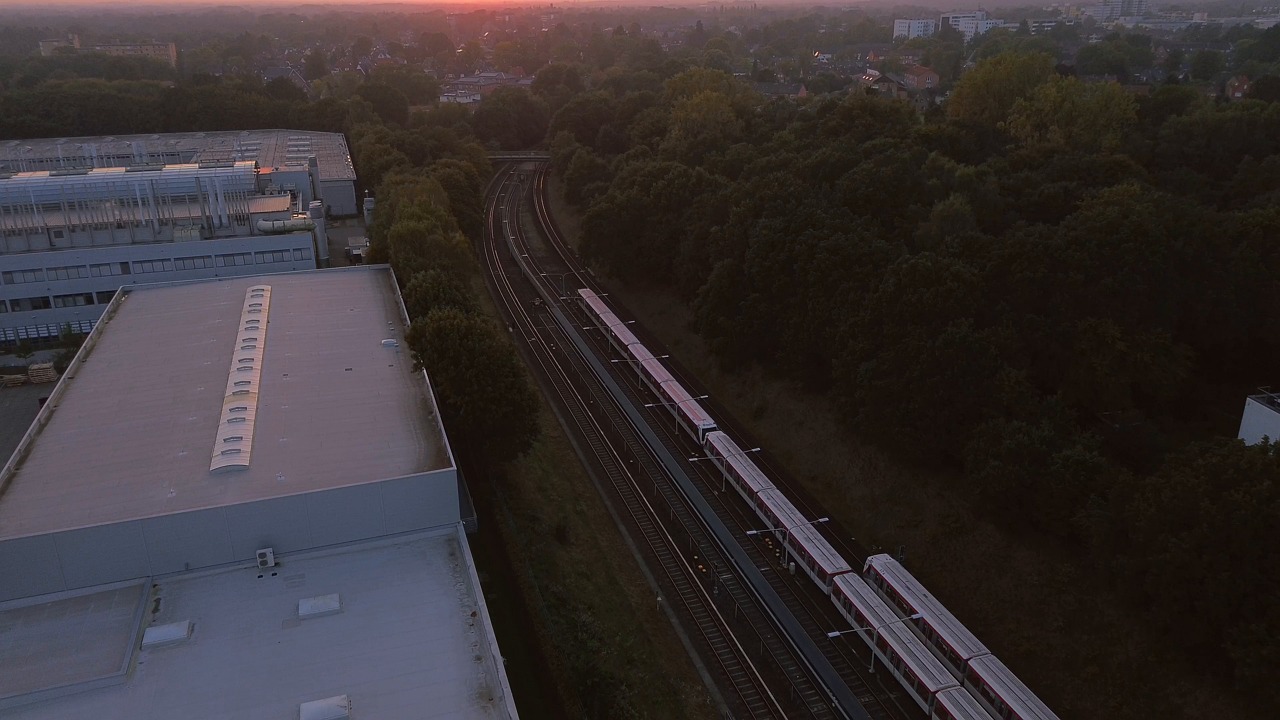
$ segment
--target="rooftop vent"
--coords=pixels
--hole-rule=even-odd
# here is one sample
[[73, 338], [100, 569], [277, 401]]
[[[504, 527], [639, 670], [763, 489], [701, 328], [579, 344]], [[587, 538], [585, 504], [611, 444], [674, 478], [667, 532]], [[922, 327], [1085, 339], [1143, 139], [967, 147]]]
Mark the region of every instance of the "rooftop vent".
[[145, 630], [142, 642], [142, 648], [148, 648], [159, 647], [181, 643], [189, 639], [192, 633], [192, 622], [188, 620], [149, 627]]
[[343, 610], [340, 595], [335, 593], [326, 595], [302, 599], [298, 601], [298, 617], [302, 619], [320, 617], [339, 613]]
[[299, 704], [299, 720], [351, 720], [351, 703], [347, 695], [341, 695], [333, 697], [303, 703]]
[[262, 569], [274, 568], [276, 564], [274, 552], [273, 548], [263, 548], [256, 551], [257, 568]]
[[[239, 337], [229, 370], [223, 404], [222, 419], [211, 456], [210, 471], [228, 468], [247, 468], [251, 460], [254, 427], [258, 398], [256, 392], [260, 378], [267, 327], [263, 320], [251, 320], [247, 315], [256, 313], [269, 316], [270, 302], [270, 286], [255, 286], [247, 289], [242, 312], [242, 333], [253, 333]], [[234, 443], [241, 446], [236, 448], [226, 448], [224, 443]]]

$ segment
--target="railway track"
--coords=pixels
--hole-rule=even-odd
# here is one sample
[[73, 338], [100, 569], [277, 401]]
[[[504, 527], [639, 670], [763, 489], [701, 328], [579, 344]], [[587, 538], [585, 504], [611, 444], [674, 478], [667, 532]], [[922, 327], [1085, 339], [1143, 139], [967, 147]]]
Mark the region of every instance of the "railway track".
[[[736, 717], [777, 718], [790, 716], [772, 691], [761, 669], [715, 601], [716, 583], [709, 592], [703, 579], [706, 565], [694, 565], [705, 556], [687, 516], [677, 516], [675, 506], [666, 507], [668, 516], [664, 522], [662, 509], [643, 494], [637, 473], [628, 467], [627, 458], [634, 463], [648, 455], [639, 439], [625, 436], [626, 423], [617, 424], [619, 417], [596, 417], [614, 406], [601, 387], [582, 387], [588, 375], [572, 366], [571, 345], [542, 310], [529, 311], [537, 295], [523, 288], [524, 280], [516, 253], [504, 258], [499, 237], [512, 244], [519, 230], [518, 199], [508, 187], [510, 172], [501, 171], [488, 190], [488, 227], [482, 251], [488, 285], [514, 332], [519, 331], [525, 342], [520, 345], [539, 379], [573, 433], [585, 443], [612, 492], [621, 503], [630, 526], [648, 550], [668, 603], [674, 601], [680, 615], [689, 619], [693, 630], [710, 657]], [[657, 488], [660, 479], [652, 475], [647, 478]], [[644, 471], [647, 475], [655, 468], [646, 465]], [[692, 558], [683, 552], [686, 542]]]
[[[870, 717], [884, 720], [919, 717], [920, 713], [896, 683], [884, 684], [880, 681], [883, 674], [868, 672], [871, 651], [860, 644], [847, 643], [843, 638], [830, 639], [827, 632], [847, 624], [834, 610], [829, 600], [802, 578], [800, 582], [778, 569], [777, 548], [747, 541], [740, 544], [760, 569], [770, 568], [763, 574], [779, 597], [784, 599], [803, 628]], [[545, 170], [535, 175], [534, 212], [548, 247], [560, 261], [560, 270], [543, 276], [574, 276], [581, 285], [607, 295], [563, 241], [545, 203], [545, 174]], [[727, 526], [737, 528], [741, 536], [758, 526], [758, 519], [746, 510], [736, 494], [719, 492], [723, 480], [704, 463], [689, 462], [690, 476], [695, 478], [704, 497], [709, 500], [717, 515]], [[661, 428], [667, 443], [680, 452], [701, 455], [702, 451], [673, 429], [664, 409], [651, 409], [652, 426]], [[844, 556], [860, 561], [867, 553], [860, 547], [853, 548], [841, 533], [835, 542]], [[634, 382], [620, 382], [637, 406], [643, 405], [648, 399]], [[601, 338], [594, 345], [601, 357], [610, 357], [609, 344]], [[775, 479], [785, 476], [766, 463], [758, 463]], [[532, 262], [536, 253], [527, 245], [519, 250]], [[819, 517], [822, 512], [805, 502], [809, 517]], [[680, 381], [696, 393], [699, 385], [682, 377]], [[786, 483], [777, 483], [793, 495]], [[717, 418], [728, 417], [721, 408]], [[741, 438], [742, 432], [730, 432]]]

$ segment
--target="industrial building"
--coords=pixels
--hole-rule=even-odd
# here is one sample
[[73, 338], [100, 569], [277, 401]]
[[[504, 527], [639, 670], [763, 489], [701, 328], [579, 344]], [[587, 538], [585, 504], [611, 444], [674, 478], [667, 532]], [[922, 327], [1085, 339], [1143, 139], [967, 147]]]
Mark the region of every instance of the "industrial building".
[[[252, 134], [237, 133], [239, 151], [215, 155], [212, 144], [196, 152], [182, 140], [129, 143], [58, 143], [28, 140], [21, 148], [6, 142], [9, 157], [1, 157], [0, 186], [0, 345], [57, 337], [63, 332], [88, 333], [115, 291], [122, 285], [311, 269], [327, 266], [326, 202], [354, 203], [350, 178], [343, 195], [326, 183], [320, 155], [291, 155], [285, 170], [265, 172], [257, 161], [244, 158], [251, 146], [265, 156], [267, 144], [251, 145]], [[316, 144], [298, 145], [299, 152], [316, 150]]]
[[516, 718], [514, 704], [460, 518], [457, 470], [425, 372], [416, 372], [403, 340], [409, 324], [393, 276], [384, 265], [128, 287], [115, 297], [0, 475], [0, 625], [6, 632], [0, 655], [0, 715], [30, 720], [112, 717], [253, 718]]
[[[360, 212], [355, 191], [355, 171], [345, 139], [342, 134], [282, 129], [266, 130], [180, 133], [13, 140], [0, 142], [0, 173], [17, 173], [46, 170], [55, 171], [188, 164], [206, 165], [242, 161], [256, 162], [263, 182], [296, 195], [304, 209], [312, 201], [323, 197], [326, 214], [333, 217], [354, 217]], [[307, 163], [312, 156], [318, 161], [314, 184]]]

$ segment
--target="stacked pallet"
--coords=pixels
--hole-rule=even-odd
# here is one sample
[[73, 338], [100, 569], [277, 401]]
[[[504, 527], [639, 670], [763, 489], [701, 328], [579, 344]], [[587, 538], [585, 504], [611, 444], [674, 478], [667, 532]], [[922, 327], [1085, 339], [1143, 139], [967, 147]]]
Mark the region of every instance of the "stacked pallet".
[[28, 377], [24, 375], [0, 375], [0, 387], [12, 387], [19, 386], [26, 383]]
[[57, 381], [58, 375], [54, 369], [52, 363], [36, 363], [29, 366], [28, 371], [28, 380], [33, 384], [53, 382]]

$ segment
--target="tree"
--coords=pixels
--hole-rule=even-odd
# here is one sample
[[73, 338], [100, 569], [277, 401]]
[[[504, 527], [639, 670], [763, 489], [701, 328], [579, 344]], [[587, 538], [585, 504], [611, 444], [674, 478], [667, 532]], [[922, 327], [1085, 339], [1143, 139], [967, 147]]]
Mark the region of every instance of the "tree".
[[1043, 142], [1088, 152], [1119, 150], [1127, 134], [1137, 123], [1137, 105], [1132, 96], [1113, 83], [1085, 84], [1077, 79], [1054, 76], [1046, 83], [1035, 89], [1028, 97], [1016, 100], [1007, 127], [1011, 135], [1023, 142]]
[[522, 88], [504, 87], [496, 90], [482, 101], [473, 116], [472, 124], [478, 137], [483, 141], [508, 150], [516, 150], [528, 148], [541, 141], [547, 133], [548, 117], [546, 102]]
[[1209, 50], [1201, 50], [1193, 55], [1190, 62], [1190, 69], [1193, 79], [1205, 81], [1214, 79], [1225, 67], [1225, 60], [1220, 52]]
[[1181, 72], [1185, 59], [1185, 54], [1180, 48], [1170, 48], [1167, 52], [1166, 56], [1162, 64], [1163, 69], [1171, 75], [1175, 75]]
[[413, 274], [402, 293], [407, 311], [411, 319], [423, 318], [435, 310], [452, 309], [468, 313], [474, 312], [477, 308], [476, 300], [471, 290], [461, 277], [438, 268], [434, 268]]
[[957, 120], [994, 127], [1005, 121], [1018, 100], [1027, 97], [1038, 87], [1048, 81], [1053, 72], [1053, 58], [1045, 54], [1030, 54], [1008, 53], [980, 62], [975, 68], [960, 79], [947, 105], [948, 116]]
[[376, 82], [369, 82], [359, 88], [355, 93], [370, 104], [375, 112], [385, 123], [392, 123], [403, 126], [408, 124], [409, 102], [404, 93], [397, 89], [388, 85]]
[[439, 81], [418, 69], [400, 65], [379, 65], [369, 74], [370, 83], [381, 84], [393, 88], [403, 94], [410, 105], [422, 105], [433, 104], [438, 100], [440, 86]]
[[431, 378], [445, 426], [453, 441], [470, 450], [482, 464], [495, 465], [515, 459], [531, 446], [539, 432], [538, 420], [539, 402], [512, 345], [493, 324], [484, 318], [455, 309], [441, 308], [412, 321], [407, 339], [418, 367], [425, 368]]
[[352, 60], [357, 61], [370, 55], [374, 47], [373, 39], [363, 35], [357, 37], [351, 46], [350, 53]]
[[305, 79], [309, 81], [315, 81], [329, 74], [328, 64], [323, 53], [316, 49], [312, 49], [305, 55], [303, 74]]
[[1260, 100], [1265, 102], [1274, 103], [1280, 102], [1280, 76], [1272, 75], [1264, 75], [1252, 81], [1245, 96], [1248, 99]]

